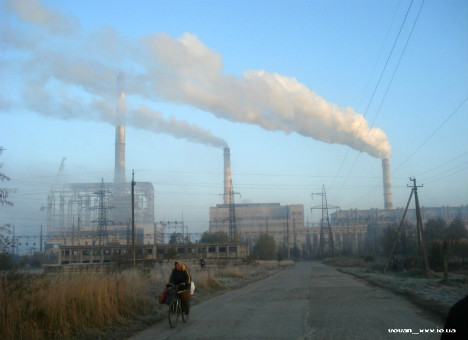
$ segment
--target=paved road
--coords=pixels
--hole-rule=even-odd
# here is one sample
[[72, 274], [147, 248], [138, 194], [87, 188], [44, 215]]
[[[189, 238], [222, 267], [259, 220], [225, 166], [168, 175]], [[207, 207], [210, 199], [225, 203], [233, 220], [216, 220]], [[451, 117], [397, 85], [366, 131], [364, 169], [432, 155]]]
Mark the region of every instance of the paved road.
[[214, 298], [192, 307], [189, 323], [184, 323], [180, 320], [177, 329], [170, 329], [167, 319], [135, 335], [131, 340], [184, 339], [259, 339], [361, 339], [379, 340], [384, 339], [440, 339], [440, 334], [415, 334], [389, 333], [389, 329], [409, 330], [416, 333], [421, 329], [436, 330], [441, 328], [441, 324], [433, 321], [429, 316], [402, 298], [382, 289], [368, 285], [352, 277], [337, 271], [318, 262], [301, 262], [294, 267], [240, 289]]

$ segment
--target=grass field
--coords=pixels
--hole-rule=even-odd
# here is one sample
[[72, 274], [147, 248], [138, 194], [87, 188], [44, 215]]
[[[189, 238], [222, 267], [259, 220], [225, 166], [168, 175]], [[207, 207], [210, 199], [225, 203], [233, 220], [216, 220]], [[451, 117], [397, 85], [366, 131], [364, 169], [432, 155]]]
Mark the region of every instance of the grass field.
[[[159, 294], [164, 289], [172, 268], [172, 264], [157, 264], [152, 269], [130, 270], [108, 274], [87, 273], [83, 274], [35, 275], [12, 273], [0, 277], [0, 339], [61, 339], [80, 338], [84, 339], [99, 338], [103, 329], [130, 324], [138, 316], [150, 314], [155, 308]], [[248, 282], [265, 276], [292, 263], [271, 261], [240, 265], [224, 264], [207, 266], [202, 269], [196, 264], [188, 265], [196, 286], [196, 291], [206, 297], [221, 290], [233, 288], [240, 282]]]

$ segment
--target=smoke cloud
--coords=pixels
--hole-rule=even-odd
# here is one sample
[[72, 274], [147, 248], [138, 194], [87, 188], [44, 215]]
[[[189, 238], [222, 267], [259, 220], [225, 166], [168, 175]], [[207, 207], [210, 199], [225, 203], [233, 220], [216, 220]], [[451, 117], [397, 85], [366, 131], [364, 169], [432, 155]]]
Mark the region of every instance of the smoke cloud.
[[[241, 77], [223, 73], [222, 56], [203, 44], [196, 35], [186, 33], [178, 39], [163, 33], [150, 34], [136, 39], [127, 38], [111, 27], [105, 27], [91, 33], [84, 33], [76, 20], [46, 9], [37, 1], [7, 1], [3, 7], [10, 14], [8, 22], [1, 27], [1, 41], [11, 52], [2, 63], [13, 68], [19, 57], [23, 83], [27, 84], [24, 95], [30, 109], [65, 119], [69, 118], [94, 119], [109, 121], [116, 110], [110, 111], [106, 104], [115, 92], [115, 75], [123, 70], [126, 74], [126, 86], [128, 98], [132, 96], [152, 101], [167, 101], [193, 106], [229, 121], [254, 124], [271, 131], [294, 132], [323, 142], [347, 145], [357, 150], [379, 158], [389, 158], [392, 149], [385, 133], [377, 128], [370, 128], [363, 116], [349, 107], [344, 108], [329, 102], [293, 78], [260, 70], [246, 70]], [[224, 147], [226, 143], [202, 128], [172, 118], [164, 119], [161, 114], [146, 107], [128, 108], [127, 121], [133, 126], [215, 146]], [[77, 101], [85, 103], [93, 110], [78, 112], [74, 105]], [[55, 107], [70, 111], [55, 110], [44, 103], [51, 100], [50, 91], [54, 93]], [[19, 22], [27, 22], [31, 26], [29, 30], [21, 26], [17, 27]], [[84, 117], [83, 112], [94, 112], [91, 117]], [[43, 87], [31, 92], [35, 85]]]
[[172, 116], [168, 119], [164, 119], [160, 113], [143, 106], [142, 106], [137, 109], [130, 111], [130, 118], [126, 121], [133, 127], [150, 131], [156, 133], [167, 134], [177, 138], [184, 139], [191, 142], [194, 142], [221, 148], [227, 147], [227, 143], [221, 138], [212, 135], [210, 131], [184, 121], [178, 120]]

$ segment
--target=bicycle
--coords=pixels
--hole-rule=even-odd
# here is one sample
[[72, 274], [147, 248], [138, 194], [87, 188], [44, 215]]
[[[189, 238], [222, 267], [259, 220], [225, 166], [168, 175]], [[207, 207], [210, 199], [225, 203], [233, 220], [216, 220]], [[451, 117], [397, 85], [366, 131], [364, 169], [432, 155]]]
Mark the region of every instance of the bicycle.
[[175, 328], [178, 324], [179, 316], [181, 316], [184, 323], [188, 321], [189, 317], [189, 313], [185, 313], [180, 296], [181, 293], [185, 293], [190, 291], [177, 291], [178, 287], [186, 284], [172, 285], [174, 284], [169, 284], [165, 287], [169, 288], [168, 294], [168, 298], [170, 299], [168, 314], [168, 318], [169, 322], [171, 328]]

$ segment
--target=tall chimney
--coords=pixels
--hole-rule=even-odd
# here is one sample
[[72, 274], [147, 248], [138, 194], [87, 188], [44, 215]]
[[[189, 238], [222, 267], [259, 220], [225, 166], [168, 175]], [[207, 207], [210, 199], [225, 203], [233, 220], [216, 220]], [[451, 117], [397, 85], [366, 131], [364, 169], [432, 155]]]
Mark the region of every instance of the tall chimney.
[[116, 117], [115, 142], [115, 162], [114, 183], [126, 183], [125, 174], [125, 114], [126, 108], [125, 91], [125, 73], [120, 73], [117, 77], [117, 94]]
[[228, 147], [224, 148], [224, 204], [228, 205], [231, 204], [231, 175], [230, 154], [230, 150]]
[[383, 178], [384, 200], [384, 208], [387, 209], [393, 209], [392, 196], [391, 183], [390, 178], [389, 159], [382, 159]]

